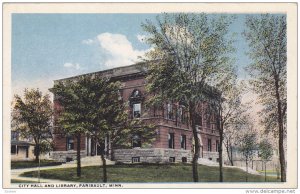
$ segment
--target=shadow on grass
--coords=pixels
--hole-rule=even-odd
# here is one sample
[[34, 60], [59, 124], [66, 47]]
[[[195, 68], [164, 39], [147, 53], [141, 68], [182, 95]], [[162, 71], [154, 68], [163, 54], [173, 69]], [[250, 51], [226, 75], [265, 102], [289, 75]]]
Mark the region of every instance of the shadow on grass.
[[[193, 182], [192, 177], [192, 168], [191, 164], [118, 164], [116, 165], [111, 165], [107, 166], [108, 182], [137, 183], [153, 183], [188, 182]], [[95, 182], [102, 182], [102, 167], [98, 166], [89, 166], [87, 167], [82, 167], [82, 175], [80, 178], [76, 176], [76, 168], [45, 170], [41, 171], [41, 178], [65, 180], [65, 181], [86, 182], [92, 183]], [[219, 171], [218, 167], [212, 167], [201, 165], [198, 168], [200, 182], [219, 182]], [[240, 169], [230, 168], [224, 168], [224, 182], [246, 182], [246, 173]], [[248, 182], [264, 182], [264, 176], [248, 174]], [[23, 173], [22, 176], [31, 177], [37, 177], [37, 171], [32, 171]], [[268, 177], [268, 182], [277, 182], [280, 181], [273, 177]]]

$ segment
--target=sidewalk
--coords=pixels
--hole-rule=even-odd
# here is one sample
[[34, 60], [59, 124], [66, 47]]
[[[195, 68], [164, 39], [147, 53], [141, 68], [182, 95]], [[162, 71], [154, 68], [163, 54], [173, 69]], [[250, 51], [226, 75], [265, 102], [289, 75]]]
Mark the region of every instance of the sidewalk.
[[[29, 181], [38, 182], [38, 178], [34, 177], [25, 177], [19, 176], [22, 174], [26, 172], [34, 171], [38, 171], [38, 167], [34, 167], [34, 168], [12, 169], [11, 172], [11, 179], [22, 181]], [[90, 166], [97, 166], [102, 165], [100, 158], [101, 157], [86, 157], [81, 159], [81, 167]], [[42, 170], [68, 168], [75, 168], [77, 167], [76, 160], [71, 162], [70, 162], [62, 164], [63, 165], [54, 166], [50, 166], [40, 167], [41, 172]], [[49, 179], [40, 178], [40, 182], [43, 183], [77, 183], [75, 182], [65, 181], [61, 180]], [[114, 164], [115, 163], [109, 160], [106, 160], [106, 161], [108, 165]]]

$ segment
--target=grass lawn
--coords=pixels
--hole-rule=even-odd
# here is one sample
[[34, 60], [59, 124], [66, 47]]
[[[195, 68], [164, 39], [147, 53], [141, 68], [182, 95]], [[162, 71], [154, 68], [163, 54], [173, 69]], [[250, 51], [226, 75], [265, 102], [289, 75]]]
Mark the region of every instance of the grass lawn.
[[[15, 169], [26, 168], [38, 167], [39, 163], [34, 161], [11, 161], [11, 169]], [[63, 164], [61, 162], [57, 162], [49, 160], [41, 160], [40, 162], [40, 166], [54, 166]]]
[[[108, 166], [107, 170], [108, 174], [108, 182], [170, 182], [192, 182], [192, 168], [191, 164], [123, 164], [119, 165], [114, 165]], [[49, 179], [57, 179], [69, 181], [84, 182], [102, 182], [102, 167], [96, 166], [91, 166], [87, 167], [82, 167], [82, 177], [77, 179], [76, 172], [76, 168], [59, 169], [51, 170], [45, 170], [41, 171], [41, 177]], [[210, 167], [202, 165], [199, 165], [198, 171], [199, 173], [200, 182], [218, 182], [219, 176], [219, 172], [218, 167]], [[224, 168], [224, 182], [246, 182], [246, 172], [239, 169]], [[264, 176], [254, 175], [248, 174], [248, 182], [264, 182]], [[30, 172], [26, 172], [21, 176], [32, 177], [37, 177], [37, 171], [32, 171]], [[273, 177], [268, 177], [268, 182], [275, 182], [280, 181]]]

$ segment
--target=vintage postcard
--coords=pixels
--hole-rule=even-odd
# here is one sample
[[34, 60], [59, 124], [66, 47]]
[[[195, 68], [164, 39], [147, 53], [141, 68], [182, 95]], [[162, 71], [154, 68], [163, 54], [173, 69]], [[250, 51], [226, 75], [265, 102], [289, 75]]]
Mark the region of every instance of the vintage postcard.
[[297, 187], [297, 152], [297, 3], [3, 3], [3, 132], [2, 136], [3, 156], [3, 189], [58, 189], [156, 188], [182, 188], [207, 189], [216, 188], [277, 189], [293, 193]]

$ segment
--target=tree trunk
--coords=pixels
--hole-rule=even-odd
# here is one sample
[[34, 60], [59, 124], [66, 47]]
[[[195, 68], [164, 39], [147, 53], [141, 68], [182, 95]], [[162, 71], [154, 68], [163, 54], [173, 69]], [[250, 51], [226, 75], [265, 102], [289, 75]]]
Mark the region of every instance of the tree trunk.
[[106, 160], [104, 156], [104, 152], [102, 150], [101, 155], [102, 164], [103, 174], [103, 182], [106, 183], [107, 181], [107, 171]]
[[275, 76], [275, 77], [276, 97], [277, 101], [278, 118], [277, 118], [279, 130], [279, 157], [281, 169], [281, 182], [286, 182], [286, 169], [285, 165], [284, 142], [284, 132], [283, 123], [282, 106], [279, 91], [279, 83], [278, 78], [279, 77]]
[[233, 166], [232, 151], [232, 147], [228, 141], [227, 139], [226, 145], [225, 145], [228, 158], [230, 162], [230, 165]]
[[248, 182], [248, 159], [246, 159], [246, 182]]
[[111, 149], [110, 152], [111, 150], [110, 154], [110, 158], [111, 156], [110, 160], [113, 161], [115, 160], [114, 155], [114, 148], [113, 147], [115, 146], [111, 145]]
[[230, 158], [231, 166], [234, 166], [233, 159], [233, 149], [231, 145], [230, 146], [230, 156], [231, 160]]
[[223, 156], [222, 158], [223, 151], [222, 147], [223, 141], [223, 123], [221, 118], [220, 124], [220, 128], [219, 132], [220, 136], [219, 151], [219, 181], [222, 182], [223, 182]]
[[35, 162], [38, 163], [39, 161], [40, 149], [40, 145], [41, 144], [37, 143], [35, 149]]
[[266, 163], [267, 163], [265, 160], [265, 183], [267, 180], [266, 171], [267, 171], [266, 167]]
[[194, 115], [195, 111], [195, 107], [194, 103], [190, 102], [189, 104], [190, 112], [190, 116], [192, 128], [194, 140], [195, 146], [194, 150], [194, 154], [192, 163], [193, 177], [193, 181], [195, 182], [199, 182], [198, 171], [198, 160], [200, 152], [200, 143], [198, 138], [198, 134], [195, 123], [195, 117]]
[[79, 132], [77, 135], [77, 177], [81, 177], [81, 157], [80, 153], [81, 147], [80, 143], [81, 141], [81, 135]]

